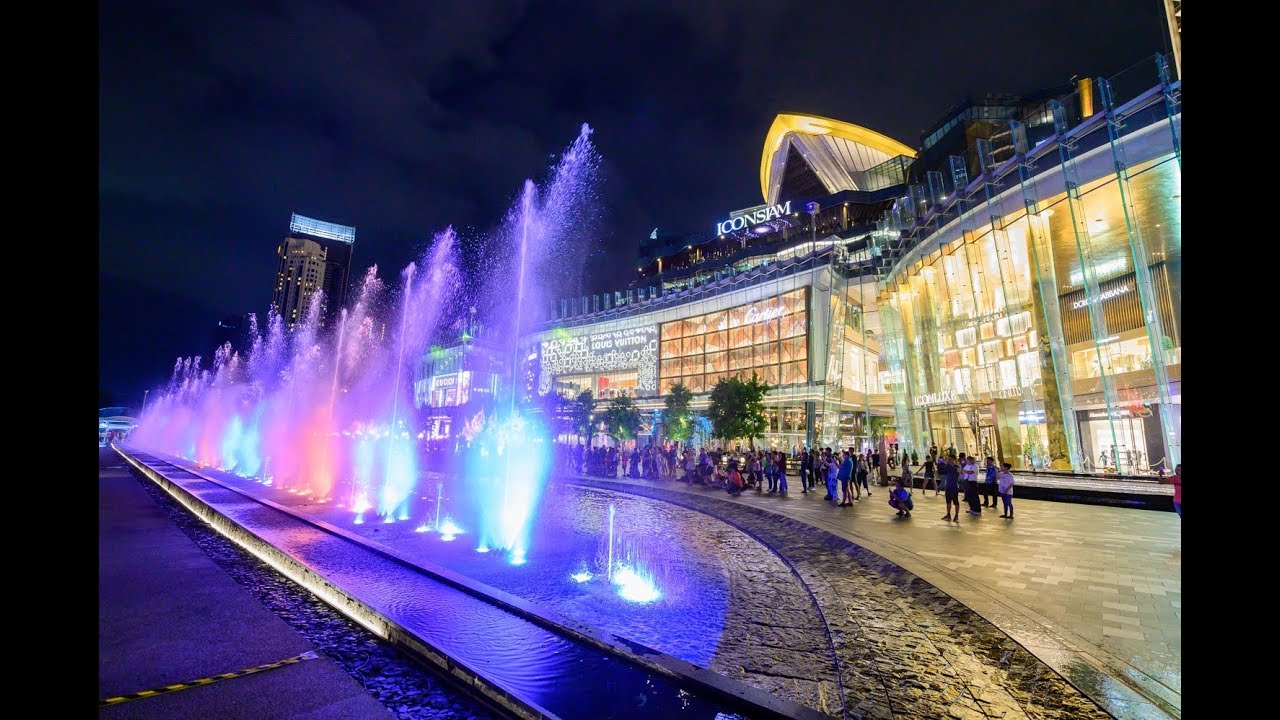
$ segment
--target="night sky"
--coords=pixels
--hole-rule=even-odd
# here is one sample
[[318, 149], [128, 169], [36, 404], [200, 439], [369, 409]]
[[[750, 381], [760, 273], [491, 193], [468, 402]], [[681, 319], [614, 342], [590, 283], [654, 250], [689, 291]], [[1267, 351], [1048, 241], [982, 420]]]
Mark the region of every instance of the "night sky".
[[120, 404], [139, 406], [143, 389], [164, 382], [176, 356], [208, 353], [216, 320], [231, 313], [265, 312], [271, 298], [276, 249], [294, 212], [357, 227], [354, 274], [376, 261], [385, 278], [417, 256], [433, 233], [449, 225], [478, 234], [496, 225], [528, 176], [538, 180], [586, 121], [604, 158], [604, 217], [589, 269], [588, 293], [622, 288], [633, 278], [638, 241], [656, 227], [677, 232], [706, 232], [733, 209], [760, 204], [759, 165], [764, 134], [779, 111], [823, 115], [863, 125], [918, 148], [922, 131], [965, 95], [1028, 91], [1064, 83], [1076, 75], [1112, 75], [1168, 47], [1167, 29], [1160, 0], [1117, 2], [985, 0], [981, 3], [821, 2], [682, 0], [559, 2], [452, 1], [212, 3], [103, 0], [99, 5], [100, 386]]

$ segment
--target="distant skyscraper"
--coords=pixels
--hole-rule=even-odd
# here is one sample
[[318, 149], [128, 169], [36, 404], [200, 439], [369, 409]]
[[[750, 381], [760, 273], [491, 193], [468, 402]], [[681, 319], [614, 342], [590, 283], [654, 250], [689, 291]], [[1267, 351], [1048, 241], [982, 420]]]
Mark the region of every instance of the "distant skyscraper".
[[291, 219], [289, 234], [278, 247], [278, 272], [273, 297], [273, 305], [290, 329], [306, 314], [308, 304], [318, 289], [324, 292], [324, 305], [321, 322], [327, 326], [345, 302], [356, 228], [308, 218], [294, 213]]

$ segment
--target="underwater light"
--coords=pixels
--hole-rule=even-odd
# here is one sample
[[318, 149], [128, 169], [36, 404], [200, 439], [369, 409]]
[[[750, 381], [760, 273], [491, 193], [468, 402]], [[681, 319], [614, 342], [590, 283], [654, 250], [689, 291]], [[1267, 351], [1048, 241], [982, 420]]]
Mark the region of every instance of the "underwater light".
[[442, 540], [447, 542], [455, 539], [457, 535], [463, 534], [463, 529], [458, 525], [450, 517], [446, 517], [440, 524], [438, 530]]
[[637, 572], [627, 565], [620, 565], [613, 575], [613, 583], [619, 587], [618, 593], [620, 597], [631, 602], [642, 603], [651, 602], [661, 597], [661, 593], [654, 584], [651, 578]]

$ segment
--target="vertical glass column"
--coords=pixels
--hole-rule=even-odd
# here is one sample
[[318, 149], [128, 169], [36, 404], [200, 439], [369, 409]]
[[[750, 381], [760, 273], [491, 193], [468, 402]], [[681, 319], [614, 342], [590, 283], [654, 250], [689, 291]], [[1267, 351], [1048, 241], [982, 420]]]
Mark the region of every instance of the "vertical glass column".
[[[964, 158], [952, 155], [949, 159], [961, 234], [960, 246], [974, 307], [974, 316], [971, 326], [976, 338], [977, 377], [975, 399], [989, 401], [996, 429], [995, 448], [984, 447], [979, 436], [980, 410], [971, 410], [970, 415], [979, 452], [984, 455], [991, 454], [1018, 467], [1022, 466], [1022, 439], [1018, 425], [1019, 400], [1024, 385], [1015, 356], [1006, 364], [1004, 335], [1010, 334], [1009, 288], [1005, 285], [995, 230], [985, 223], [980, 227], [977, 216], [979, 202], [964, 194], [969, 184], [967, 166]], [[1010, 364], [1014, 370], [1011, 375], [1002, 371]], [[982, 177], [983, 186], [988, 180]]]
[[[882, 348], [886, 355], [891, 373], [905, 374], [903, 358], [906, 342], [898, 309], [895, 303], [885, 303], [878, 308], [883, 335]], [[901, 436], [899, 442], [900, 446], [908, 450], [915, 448], [913, 426], [908, 401], [910, 394], [910, 387], [904, 382], [902, 391], [893, 393], [895, 424]]]
[[[870, 398], [872, 388], [868, 366], [867, 323], [868, 323], [866, 281], [861, 275], [858, 280], [859, 294], [858, 322], [862, 346], [861, 359], [864, 393], [864, 401], [863, 432], [869, 444], [871, 421]], [[878, 261], [873, 260], [872, 268], [878, 267]], [[878, 277], [879, 273], [873, 271], [873, 278]], [[877, 368], [873, 368], [872, 371], [879, 373]], [[883, 339], [881, 339], [880, 345], [883, 346]], [[873, 289], [877, 287], [873, 283]], [[868, 245], [870, 250], [870, 241]]]
[[1058, 142], [1059, 158], [1066, 190], [1066, 202], [1070, 215], [1072, 233], [1084, 288], [1084, 300], [1099, 371], [1099, 378], [1105, 406], [1106, 423], [1111, 437], [1110, 462], [1120, 469], [1117, 454], [1124, 443], [1116, 425], [1115, 416], [1119, 403], [1112, 372], [1109, 350], [1104, 350], [1103, 342], [1111, 337], [1108, 331], [1097, 269], [1098, 263], [1094, 253], [1089, 221], [1084, 202], [1076, 159], [1076, 147], [1080, 138], [1069, 134], [1066, 109], [1059, 101], [1051, 100], [1050, 106]]
[[845, 373], [855, 371], [844, 367], [846, 313], [848, 309], [847, 297], [848, 273], [841, 250], [838, 246], [832, 254], [828, 274], [829, 296], [825, 299], [828, 305], [827, 360], [826, 379], [824, 387], [822, 412], [823, 428], [821, 443], [825, 446], [835, 447], [838, 442], [840, 421], [844, 395]]
[[[1053, 382], [1043, 382], [1045, 401], [1045, 419], [1049, 440], [1051, 466], [1066, 459], [1073, 471], [1082, 472], [1087, 469], [1078, 430], [1070, 372], [1059, 304], [1055, 262], [1048, 225], [1041, 213], [1039, 197], [1034, 180], [1034, 168], [1027, 157], [1028, 147], [1025, 126], [1019, 121], [1010, 121], [1019, 183], [1026, 212], [1026, 242], [1030, 251], [1035, 293], [1039, 298], [1036, 327], [1038, 331], [1037, 344], [1042, 366], [1049, 365]], [[1065, 452], [1055, 442], [1060, 435], [1066, 442]]]
[[[883, 320], [886, 307], [892, 302], [891, 289], [884, 281], [886, 273], [892, 268], [893, 250], [901, 241], [902, 231], [900, 219], [902, 214], [893, 212], [897, 208], [895, 202], [895, 207], [886, 212], [882, 220], [877, 222], [877, 232], [871, 237], [871, 254], [873, 258], [874, 296], [880, 332], [877, 338], [880, 351], [878, 356], [888, 365], [887, 349], [890, 339], [887, 327]], [[868, 369], [867, 327], [868, 323], [867, 303], [868, 295], [865, 279], [860, 279], [859, 286], [860, 315], [864, 380], [869, 380], [869, 372], [878, 372], [878, 367]], [[874, 442], [870, 391], [864, 394], [864, 433], [868, 446]], [[909, 381], [904, 377], [890, 390], [896, 402], [899, 397], [908, 391]]]
[[1180, 462], [1180, 439], [1176, 430], [1172, 409], [1167, 368], [1166, 335], [1150, 267], [1152, 259], [1147, 247], [1134, 203], [1134, 192], [1130, 182], [1129, 166], [1122, 136], [1124, 116], [1115, 111], [1110, 81], [1100, 77], [1097, 81], [1101, 91], [1110, 148], [1114, 165], [1138, 293], [1148, 338], [1151, 362], [1162, 428], [1164, 466], [1170, 470]]
[[[1037, 323], [1025, 321], [1035, 313], [1026, 242], [1012, 242], [1006, 219], [999, 211], [996, 199], [1003, 189], [989, 140], [978, 139], [977, 152], [982, 175], [983, 207], [989, 226], [989, 242], [982, 247], [989, 267], [993, 266], [1002, 302], [997, 302], [996, 312], [1002, 312], [1005, 329], [1002, 333], [997, 320], [997, 337], [1006, 338], [1001, 361], [1001, 382], [1008, 380], [1007, 366], [1012, 366], [1017, 395], [1003, 390], [996, 407], [1004, 406], [1007, 414], [1017, 414], [1002, 424], [1001, 435], [1013, 434], [1011, 451], [1018, 458], [1027, 458], [1031, 467], [1048, 466], [1052, 461], [1052, 452], [1047, 459], [1042, 454], [1040, 425], [1044, 425], [1047, 437], [1045, 444], [1062, 450], [1066, 444], [1060, 421], [1051, 429], [1036, 390], [1037, 379], [1044, 385], [1041, 357], [1031, 341], [1036, 335]], [[1037, 362], [1033, 365], [1023, 361], [1032, 352]], [[1057, 407], [1055, 414], [1060, 420], [1062, 411]]]
[[[920, 297], [912, 297], [916, 304], [916, 321], [914, 329], [921, 344], [922, 353], [919, 359], [916, 389], [918, 394], [931, 394], [948, 390], [949, 386], [940, 356], [944, 343], [949, 347], [954, 341], [953, 329], [946, 322], [946, 313], [950, 305], [946, 290], [945, 269], [942, 261], [943, 253], [940, 246], [932, 252], [926, 247], [920, 249], [919, 256], [923, 265], [920, 272]], [[910, 186], [911, 205], [918, 217], [925, 217], [929, 208], [929, 196], [924, 186], [919, 184]], [[924, 416], [924, 424], [928, 428], [928, 417], [927, 408], [916, 408]], [[922, 437], [932, 437], [932, 431], [928, 429]], [[936, 221], [930, 230], [936, 233], [937, 227]]]
[[1180, 130], [1181, 94], [1180, 86], [1176, 91], [1172, 86], [1167, 59], [1164, 54], [1156, 54], [1156, 60], [1160, 84], [1165, 103], [1166, 115], [1172, 139], [1175, 156], [1180, 170], [1181, 166], [1181, 134]]

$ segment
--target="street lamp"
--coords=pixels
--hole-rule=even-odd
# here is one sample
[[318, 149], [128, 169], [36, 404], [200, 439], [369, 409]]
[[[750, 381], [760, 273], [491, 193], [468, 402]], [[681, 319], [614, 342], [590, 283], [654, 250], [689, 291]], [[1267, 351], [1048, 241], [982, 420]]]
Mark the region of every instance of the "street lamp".
[[811, 229], [812, 233], [811, 238], [811, 251], [816, 250], [816, 216], [821, 209], [821, 206], [816, 202], [810, 202], [806, 204], [805, 208], [811, 216]]
[[144, 390], [144, 391], [144, 396], [142, 409], [142, 413], [146, 414], [145, 413], [147, 401], [147, 397], [149, 392], [149, 389]]

